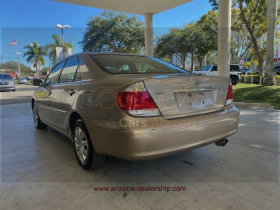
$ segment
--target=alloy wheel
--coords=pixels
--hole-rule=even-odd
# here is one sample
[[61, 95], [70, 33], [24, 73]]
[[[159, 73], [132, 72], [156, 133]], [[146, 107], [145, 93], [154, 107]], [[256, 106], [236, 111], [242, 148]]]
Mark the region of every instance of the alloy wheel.
[[38, 123], [39, 117], [38, 112], [36, 104], [34, 104], [33, 112], [34, 124], [37, 128], [38, 125]]
[[88, 158], [89, 148], [87, 140], [87, 138], [84, 132], [80, 127], [76, 127], [74, 136], [75, 146], [76, 153], [78, 157], [82, 164], [84, 164], [87, 160]]

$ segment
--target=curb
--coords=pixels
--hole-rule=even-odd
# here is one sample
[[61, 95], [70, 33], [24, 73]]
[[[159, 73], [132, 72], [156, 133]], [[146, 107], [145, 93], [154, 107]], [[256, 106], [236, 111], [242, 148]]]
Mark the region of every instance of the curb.
[[235, 107], [240, 108], [256, 109], [263, 109], [274, 110], [274, 107], [267, 103], [249, 103], [239, 102], [235, 102], [233, 103]]

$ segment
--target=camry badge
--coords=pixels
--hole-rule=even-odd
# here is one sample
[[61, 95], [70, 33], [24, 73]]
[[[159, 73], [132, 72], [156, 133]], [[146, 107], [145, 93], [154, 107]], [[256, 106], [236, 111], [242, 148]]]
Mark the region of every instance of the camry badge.
[[199, 80], [195, 80], [194, 82], [194, 86], [198, 86], [201, 85], [201, 81]]

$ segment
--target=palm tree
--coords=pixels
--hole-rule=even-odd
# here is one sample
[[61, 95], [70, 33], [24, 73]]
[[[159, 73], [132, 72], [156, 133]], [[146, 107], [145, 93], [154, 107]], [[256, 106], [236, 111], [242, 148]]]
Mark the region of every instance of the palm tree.
[[38, 79], [39, 77], [38, 64], [44, 65], [45, 64], [45, 60], [44, 60], [43, 56], [47, 56], [47, 52], [46, 52], [44, 47], [41, 46], [35, 42], [32, 43], [24, 46], [24, 49], [27, 49], [23, 56], [27, 56], [27, 62], [31, 62], [34, 61], [34, 68], [36, 65], [37, 77]]
[[274, 75], [274, 48], [275, 38], [276, 26], [277, 12], [278, 4], [278, 0], [272, 0], [268, 2], [267, 3], [267, 41], [266, 60], [266, 70], [263, 85], [269, 86], [276, 85], [276, 83]]
[[[56, 47], [62, 47], [62, 43], [58, 35], [57, 34], [53, 34], [52, 37], [54, 42], [52, 43], [47, 44], [46, 47], [45, 47], [48, 52], [48, 55], [52, 62], [52, 66], [53, 65], [57, 62], [56, 59]], [[73, 45], [72, 44], [68, 42], [64, 42], [64, 50], [63, 48], [64, 55], [67, 53], [69, 48], [73, 48]]]

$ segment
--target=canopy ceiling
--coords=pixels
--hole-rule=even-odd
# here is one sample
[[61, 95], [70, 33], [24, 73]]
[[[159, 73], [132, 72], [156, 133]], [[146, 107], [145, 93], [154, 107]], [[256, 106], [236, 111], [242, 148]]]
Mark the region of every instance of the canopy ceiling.
[[52, 0], [54, 1], [85, 6], [104, 9], [123, 12], [142, 15], [149, 13], [156, 14], [170, 9], [189, 2], [193, 0]]

